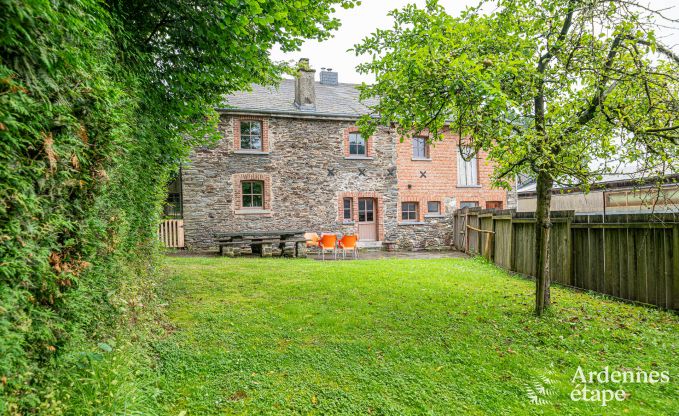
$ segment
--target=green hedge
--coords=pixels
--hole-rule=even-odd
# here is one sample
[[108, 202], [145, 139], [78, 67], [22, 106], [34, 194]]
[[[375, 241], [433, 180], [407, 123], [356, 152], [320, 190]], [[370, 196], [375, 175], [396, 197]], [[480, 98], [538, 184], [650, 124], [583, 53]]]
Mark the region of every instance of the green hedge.
[[[111, 301], [122, 282], [140, 274], [129, 265], [140, 267], [151, 259], [155, 244], [154, 231], [165, 178], [174, 167], [165, 156], [170, 145], [159, 145], [155, 137], [138, 135], [138, 104], [130, 92], [135, 90], [136, 77], [120, 70], [111, 33], [112, 19], [96, 2], [42, 2], [2, 2], [2, 58], [0, 69], [0, 327], [0, 413], [33, 411], [45, 400], [58, 358], [70, 351], [82, 347], [85, 341], [103, 337], [116, 319], [119, 310]], [[170, 154], [179, 157], [183, 147], [175, 145]]]
[[[119, 0], [0, 0], [0, 239], [0, 414], [40, 413], [91, 413], [100, 407], [115, 412], [121, 390], [112, 372], [135, 367], [135, 363], [120, 364], [121, 359], [145, 354], [133, 341], [114, 348], [130, 354], [110, 354], [113, 344], [136, 324], [135, 309], [146, 294], [144, 283], [153, 278], [157, 250], [156, 231], [167, 180], [196, 143], [203, 144], [216, 137], [214, 109], [226, 93], [246, 88], [252, 83], [272, 83], [288, 70], [287, 64], [272, 62], [267, 51], [277, 44], [285, 51], [298, 49], [304, 38], [325, 39], [340, 23], [329, 15], [335, 2], [350, 8], [356, 0], [265, 0], [210, 0], [146, 2]], [[99, 398], [105, 391], [108, 406]], [[128, 371], [125, 381], [137, 377]]]

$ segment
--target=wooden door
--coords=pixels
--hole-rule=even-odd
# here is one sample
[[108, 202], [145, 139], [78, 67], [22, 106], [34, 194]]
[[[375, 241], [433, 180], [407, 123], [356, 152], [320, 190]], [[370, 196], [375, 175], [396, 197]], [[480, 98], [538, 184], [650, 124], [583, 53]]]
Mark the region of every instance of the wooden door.
[[359, 198], [358, 203], [358, 223], [359, 241], [376, 241], [378, 236], [377, 231], [376, 208], [375, 198]]

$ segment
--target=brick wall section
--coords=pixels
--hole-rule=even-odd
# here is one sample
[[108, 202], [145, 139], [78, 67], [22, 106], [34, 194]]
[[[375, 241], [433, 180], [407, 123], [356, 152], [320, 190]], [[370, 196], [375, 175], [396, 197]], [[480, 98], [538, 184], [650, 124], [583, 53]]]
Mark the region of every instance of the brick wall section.
[[[408, 139], [397, 144], [398, 187], [401, 201], [420, 201], [420, 210], [424, 211], [427, 201], [441, 201], [443, 213], [457, 209], [461, 201], [477, 201], [484, 208], [486, 201], [502, 201], [506, 206], [506, 191], [499, 189], [492, 189], [490, 185], [490, 178], [494, 169], [491, 163], [486, 160], [486, 154], [482, 152], [478, 157], [478, 169], [479, 187], [458, 187], [457, 163], [458, 153], [458, 137], [446, 131], [444, 140], [430, 144], [429, 150], [430, 160], [412, 160], [412, 142]], [[425, 172], [426, 177], [422, 177], [421, 172]]]
[[268, 118], [261, 117], [247, 116], [241, 116], [234, 118], [232, 123], [233, 129], [233, 149], [239, 150], [241, 145], [240, 128], [240, 120], [249, 120], [260, 121], [262, 124], [262, 152], [269, 152], [270, 147], [269, 144], [269, 122]]
[[[506, 206], [506, 191], [498, 189], [492, 189], [490, 185], [493, 167], [486, 159], [486, 153], [477, 155], [479, 187], [459, 187], [457, 171], [458, 145], [459, 140], [457, 136], [448, 131], [444, 131], [444, 140], [429, 144], [429, 160], [413, 160], [411, 139], [407, 138], [397, 144], [397, 169], [399, 200], [397, 205], [398, 223], [397, 229], [386, 237], [398, 241], [398, 246], [403, 249], [434, 249], [449, 246], [452, 240], [452, 220], [448, 214], [452, 214], [462, 201], [478, 201], [483, 208], [487, 201], [501, 201]], [[419, 206], [419, 221], [415, 224], [402, 222], [400, 213], [401, 209], [401, 202], [417, 202]], [[427, 216], [427, 201], [436, 201], [440, 202], [442, 216]]]
[[[213, 232], [222, 232], [287, 230], [294, 229], [318, 232], [356, 232], [354, 224], [345, 225], [338, 215], [341, 194], [345, 192], [374, 194], [378, 199], [378, 215], [382, 215], [381, 234], [396, 227], [397, 188], [396, 175], [390, 175], [388, 169], [396, 167], [395, 137], [388, 129], [381, 129], [371, 138], [373, 159], [350, 160], [344, 157], [344, 136], [347, 129], [355, 125], [349, 121], [332, 121], [266, 117], [269, 154], [234, 154], [237, 145], [234, 137], [239, 117], [222, 114], [218, 127], [224, 138], [211, 148], [194, 149], [190, 163], [183, 167], [183, 194], [186, 243], [189, 248], [214, 249]], [[233, 188], [241, 186], [233, 180], [254, 173], [256, 178], [270, 177], [270, 214], [235, 215], [240, 190]], [[365, 177], [359, 174], [358, 168], [365, 169]], [[330, 177], [329, 168], [335, 174]]]

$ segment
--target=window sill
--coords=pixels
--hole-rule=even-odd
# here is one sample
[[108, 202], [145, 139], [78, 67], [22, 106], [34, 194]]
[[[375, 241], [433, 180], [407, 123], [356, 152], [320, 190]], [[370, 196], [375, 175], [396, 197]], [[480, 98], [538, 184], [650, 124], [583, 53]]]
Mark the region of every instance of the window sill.
[[240, 209], [234, 211], [234, 214], [239, 215], [269, 215], [271, 214], [271, 210], [259, 209]]
[[411, 160], [414, 161], [419, 161], [430, 162], [433, 160], [430, 158], [422, 158], [412, 157]]
[[244, 149], [237, 149], [239, 150], [234, 150], [234, 154], [254, 155], [268, 155], [271, 153], [267, 151], [250, 150]]
[[355, 223], [355, 221], [351, 220], [343, 220], [342, 223], [342, 225], [354, 225]]
[[405, 221], [398, 223], [399, 226], [403, 226], [420, 225], [424, 225], [428, 224], [426, 222], [418, 221]]
[[428, 218], [445, 218], [445, 215], [441, 214], [426, 214], [424, 215], [425, 219]]
[[482, 188], [482, 185], [457, 185], [457, 188]]
[[371, 160], [375, 159], [373, 157], [365, 156], [345, 156], [344, 159], [347, 160]]

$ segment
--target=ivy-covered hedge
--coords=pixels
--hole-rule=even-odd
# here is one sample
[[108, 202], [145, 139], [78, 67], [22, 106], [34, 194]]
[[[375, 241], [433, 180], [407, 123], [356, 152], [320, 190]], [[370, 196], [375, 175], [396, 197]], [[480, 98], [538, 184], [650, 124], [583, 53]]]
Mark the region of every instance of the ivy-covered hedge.
[[[134, 96], [136, 77], [119, 70], [109, 14], [95, 2], [2, 2], [2, 58], [0, 69], [0, 414], [36, 410], [45, 397], [56, 359], [66, 352], [80, 347], [84, 340], [100, 338], [114, 320], [118, 311], [110, 300], [123, 281], [137, 275], [134, 268], [152, 259], [157, 208], [162, 197], [162, 186], [172, 166], [165, 157], [168, 146], [159, 144], [151, 138], [135, 136], [138, 104]], [[183, 149], [178, 146], [170, 152], [178, 157]]]
[[0, 414], [39, 412], [55, 397], [52, 387], [62, 382], [64, 365], [99, 343], [106, 351], [110, 346], [104, 343], [127, 304], [120, 302], [120, 290], [134, 288], [143, 278], [152, 277], [156, 248], [155, 232], [167, 179], [199, 137], [201, 142], [214, 130], [214, 107], [225, 93], [245, 88], [252, 82], [267, 83], [278, 79], [287, 65], [270, 61], [267, 51], [276, 43], [285, 50], [295, 50], [305, 38], [324, 39], [340, 23], [329, 16], [334, 2], [351, 7], [355, 0], [282, 1], [272, 0], [217, 0], [145, 2], [114, 0], [103, 2], [92, 0], [0, 0], [0, 229]]

